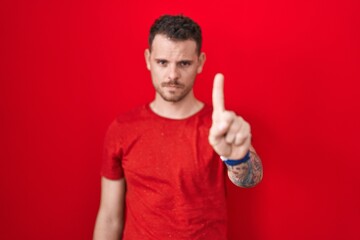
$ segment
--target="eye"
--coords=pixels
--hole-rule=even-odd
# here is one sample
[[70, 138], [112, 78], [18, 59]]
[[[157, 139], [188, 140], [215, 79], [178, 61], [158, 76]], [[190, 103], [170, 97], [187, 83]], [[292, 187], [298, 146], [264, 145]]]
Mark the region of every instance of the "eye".
[[180, 61], [179, 64], [181, 67], [187, 67], [191, 65], [191, 61]]
[[166, 66], [167, 62], [168, 61], [160, 59], [156, 61], [157, 63], [158, 64], [162, 66]]

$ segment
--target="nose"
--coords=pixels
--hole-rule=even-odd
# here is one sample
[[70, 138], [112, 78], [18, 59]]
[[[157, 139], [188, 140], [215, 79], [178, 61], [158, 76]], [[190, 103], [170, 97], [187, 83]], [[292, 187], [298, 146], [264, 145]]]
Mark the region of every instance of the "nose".
[[176, 64], [172, 64], [169, 66], [169, 70], [168, 75], [169, 80], [178, 80], [180, 77], [180, 73], [178, 67], [177, 68]]

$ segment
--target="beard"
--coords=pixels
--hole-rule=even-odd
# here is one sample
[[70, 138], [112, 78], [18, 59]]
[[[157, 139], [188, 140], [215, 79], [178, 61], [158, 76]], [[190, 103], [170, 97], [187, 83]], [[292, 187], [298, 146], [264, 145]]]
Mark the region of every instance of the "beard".
[[[192, 84], [187, 86], [178, 82], [177, 80], [173, 80], [168, 82], [162, 83], [160, 85], [156, 85], [154, 82], [153, 84], [156, 91], [165, 101], [172, 102], [178, 102], [185, 98], [188, 95], [192, 88]], [[174, 88], [176, 88], [174, 90], [168, 89], [169, 87]]]

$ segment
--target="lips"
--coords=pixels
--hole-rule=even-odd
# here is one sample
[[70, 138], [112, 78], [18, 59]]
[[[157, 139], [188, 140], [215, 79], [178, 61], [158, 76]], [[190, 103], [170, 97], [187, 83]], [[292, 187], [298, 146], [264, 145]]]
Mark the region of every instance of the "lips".
[[164, 87], [175, 88], [180, 88], [180, 85], [167, 85]]
[[174, 84], [164, 83], [163, 82], [162, 87], [175, 88], [184, 88], [184, 85], [180, 84]]

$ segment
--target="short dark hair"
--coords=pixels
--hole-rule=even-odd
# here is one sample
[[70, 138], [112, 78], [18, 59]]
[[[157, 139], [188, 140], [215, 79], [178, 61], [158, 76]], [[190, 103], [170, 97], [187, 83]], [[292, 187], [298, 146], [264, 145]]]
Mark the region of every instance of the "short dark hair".
[[198, 54], [200, 54], [202, 43], [202, 38], [201, 29], [198, 24], [188, 17], [181, 15], [164, 15], [155, 20], [155, 21], [151, 27], [149, 37], [148, 39], [150, 51], [151, 49], [152, 43], [154, 39], [157, 34], [162, 34], [166, 36], [175, 41], [193, 40], [196, 42], [197, 50]]

